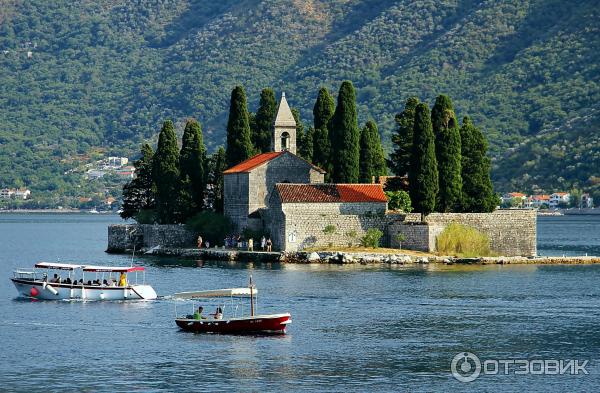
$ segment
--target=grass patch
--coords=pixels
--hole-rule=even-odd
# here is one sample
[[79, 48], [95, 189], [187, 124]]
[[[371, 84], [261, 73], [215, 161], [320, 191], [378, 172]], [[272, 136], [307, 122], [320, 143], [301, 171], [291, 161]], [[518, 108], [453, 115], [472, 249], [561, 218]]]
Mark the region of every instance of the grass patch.
[[436, 238], [436, 245], [438, 254], [443, 255], [454, 255], [460, 257], [475, 257], [494, 256], [490, 249], [490, 240], [488, 236], [471, 227], [456, 223], [452, 223], [446, 227], [442, 233]]

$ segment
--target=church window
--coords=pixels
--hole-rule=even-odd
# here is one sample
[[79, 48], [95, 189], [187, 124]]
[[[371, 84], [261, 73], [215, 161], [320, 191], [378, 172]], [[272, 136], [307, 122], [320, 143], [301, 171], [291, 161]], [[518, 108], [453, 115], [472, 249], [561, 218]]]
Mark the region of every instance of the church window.
[[288, 132], [285, 132], [281, 134], [281, 147], [282, 151], [287, 150], [289, 150], [290, 146], [289, 147], [290, 140], [290, 136]]

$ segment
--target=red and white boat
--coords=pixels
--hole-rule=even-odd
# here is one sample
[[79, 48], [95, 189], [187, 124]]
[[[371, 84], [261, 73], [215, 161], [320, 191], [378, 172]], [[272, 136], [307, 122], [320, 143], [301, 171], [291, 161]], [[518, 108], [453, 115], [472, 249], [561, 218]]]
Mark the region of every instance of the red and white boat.
[[[235, 288], [178, 293], [172, 296], [176, 299], [202, 301], [202, 304], [207, 304], [212, 299], [217, 299], [216, 311], [212, 314], [203, 314], [197, 311], [197, 304], [193, 303], [194, 314], [176, 317], [175, 323], [183, 330], [198, 333], [228, 333], [232, 334], [267, 333], [285, 334], [287, 325], [291, 323], [291, 313], [267, 314], [255, 314], [256, 306], [255, 298], [257, 291], [250, 280], [250, 286], [246, 288]], [[243, 304], [239, 299], [250, 298], [249, 314], [244, 315], [245, 311]]]
[[[157, 298], [157, 294], [151, 286], [145, 284], [145, 272], [143, 267], [138, 266], [122, 267], [100, 266], [41, 262], [36, 264], [34, 270], [20, 269], [16, 270], [11, 279], [20, 296], [46, 300], [68, 300], [72, 299], [93, 300], [124, 300], [129, 299], [152, 300]], [[142, 284], [138, 284], [138, 275], [141, 271], [142, 275]], [[132, 283], [129, 279], [128, 274], [136, 276]]]

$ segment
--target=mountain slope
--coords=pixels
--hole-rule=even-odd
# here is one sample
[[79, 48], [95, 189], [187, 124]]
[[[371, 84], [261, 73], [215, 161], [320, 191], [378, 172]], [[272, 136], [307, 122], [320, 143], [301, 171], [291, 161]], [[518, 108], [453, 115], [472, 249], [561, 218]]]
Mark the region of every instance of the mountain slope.
[[[361, 123], [372, 116], [379, 124], [387, 148], [394, 116], [412, 94], [431, 103], [439, 92], [453, 97], [459, 116], [470, 115], [489, 137], [494, 161], [494, 178], [498, 188], [544, 189], [593, 186], [594, 176], [598, 177], [597, 143], [583, 143], [600, 135], [595, 115], [600, 99], [600, 37], [598, 0], [566, 2], [556, 0], [520, 1], [431, 0], [403, 1], [367, 0], [253, 0], [209, 2], [198, 0], [156, 0], [137, 2], [121, 0], [69, 1], [4, 1], [0, 10], [0, 155], [0, 187], [24, 183], [35, 190], [71, 190], [78, 182], [76, 177], [62, 174], [101, 147], [107, 153], [132, 155], [141, 140], [154, 137], [161, 121], [169, 116], [180, 122], [190, 115], [200, 119], [210, 149], [223, 143], [229, 93], [237, 83], [245, 85], [254, 110], [261, 88], [268, 86], [287, 91], [291, 104], [301, 109], [305, 121], [310, 122], [313, 102], [321, 84], [337, 92], [341, 80], [352, 79], [357, 87]], [[565, 152], [565, 165], [548, 166], [543, 155], [532, 160], [529, 145], [549, 149], [563, 140], [578, 153]], [[586, 157], [586, 164], [574, 157]]]

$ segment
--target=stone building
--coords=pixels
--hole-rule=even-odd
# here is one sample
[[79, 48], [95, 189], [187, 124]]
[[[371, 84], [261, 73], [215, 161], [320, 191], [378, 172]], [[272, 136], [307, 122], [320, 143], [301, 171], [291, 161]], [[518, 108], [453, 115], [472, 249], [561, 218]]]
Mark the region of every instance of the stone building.
[[233, 221], [235, 231], [239, 232], [246, 228], [261, 230], [264, 224], [264, 211], [267, 206], [271, 193], [276, 183], [323, 183], [325, 171], [313, 165], [295, 154], [296, 148], [296, 123], [283, 93], [273, 127], [272, 144], [274, 151], [259, 154], [224, 171], [224, 214]]
[[283, 251], [292, 251], [321, 246], [340, 246], [355, 245], [368, 229], [375, 228], [384, 231], [386, 222], [387, 199], [380, 184], [276, 184], [269, 201], [269, 226], [275, 249]]

